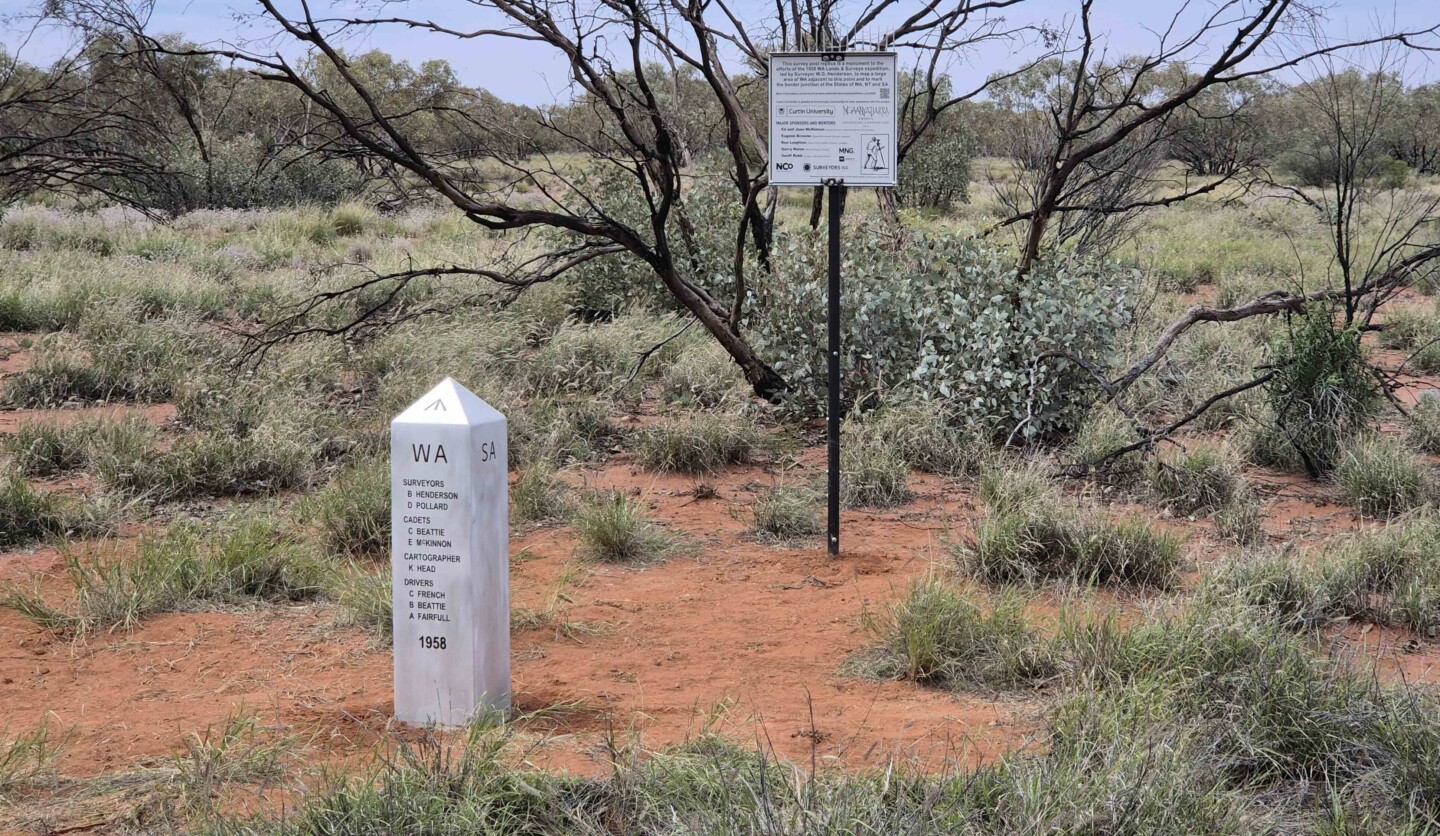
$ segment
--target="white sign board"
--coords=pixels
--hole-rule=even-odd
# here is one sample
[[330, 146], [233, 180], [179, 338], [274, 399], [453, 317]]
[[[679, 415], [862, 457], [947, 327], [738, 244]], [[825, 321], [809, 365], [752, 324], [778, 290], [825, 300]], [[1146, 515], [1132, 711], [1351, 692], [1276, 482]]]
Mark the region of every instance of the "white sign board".
[[769, 63], [769, 180], [772, 185], [816, 186], [836, 181], [848, 186], [896, 186], [897, 108], [895, 53], [845, 53], [771, 53]]
[[460, 726], [481, 710], [507, 709], [510, 701], [510, 614], [508, 580], [508, 501], [506, 420], [503, 415], [449, 377], [398, 416], [391, 424], [392, 552], [395, 717], [408, 723]]

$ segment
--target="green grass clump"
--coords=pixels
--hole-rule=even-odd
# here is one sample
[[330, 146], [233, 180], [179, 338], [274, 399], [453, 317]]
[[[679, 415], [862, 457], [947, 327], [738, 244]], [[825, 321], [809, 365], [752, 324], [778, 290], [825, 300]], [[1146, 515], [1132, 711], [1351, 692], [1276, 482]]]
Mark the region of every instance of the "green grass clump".
[[640, 503], [619, 492], [608, 492], [590, 498], [580, 510], [575, 521], [575, 529], [582, 555], [588, 558], [607, 562], [630, 563], [643, 563], [664, 557], [676, 547], [674, 539], [647, 518]]
[[53, 733], [47, 716], [27, 731], [11, 736], [8, 728], [0, 729], [0, 801], [8, 800], [12, 796], [42, 784], [54, 776], [54, 764], [67, 744], [67, 736]]
[[882, 614], [867, 619], [867, 626], [880, 644], [879, 648], [858, 658], [854, 665], [873, 676], [908, 679], [923, 684], [954, 688], [964, 687], [1007, 688], [1054, 677], [1059, 667], [1048, 640], [1036, 634], [1024, 619], [1018, 599], [1006, 598], [993, 603], [988, 613], [957, 590], [934, 578], [916, 581], [905, 596]]
[[237, 710], [228, 717], [223, 725], [188, 734], [180, 748], [171, 754], [167, 768], [167, 779], [162, 799], [184, 813], [201, 816], [214, 814], [217, 801], [229, 785], [273, 782], [285, 774], [285, 759], [293, 747], [290, 737], [269, 734], [254, 715]]
[[1440, 394], [1432, 391], [1423, 395], [1406, 420], [1406, 438], [1416, 448], [1429, 454], [1440, 454]]
[[885, 508], [905, 504], [912, 497], [907, 485], [910, 465], [897, 446], [867, 425], [851, 418], [842, 428], [840, 469], [841, 473], [841, 503], [848, 508], [862, 507]]
[[1253, 490], [1245, 488], [1234, 495], [1212, 515], [1213, 529], [1217, 536], [1242, 545], [1254, 545], [1263, 541], [1265, 536], [1263, 506]]
[[1292, 628], [1313, 628], [1339, 619], [1405, 627], [1425, 635], [1433, 635], [1440, 624], [1440, 523], [1432, 516], [1424, 516], [1390, 524], [1381, 530], [1359, 534], [1330, 545], [1317, 558], [1306, 560], [1287, 553], [1243, 557], [1223, 566], [1207, 582], [1204, 593], [1211, 598], [1232, 599], [1269, 611], [1277, 622]]
[[742, 402], [747, 394], [743, 377], [731, 356], [715, 341], [706, 339], [689, 344], [680, 351], [674, 362], [664, 366], [660, 372], [661, 395], [667, 401], [687, 406], [712, 409], [728, 402]]
[[635, 448], [639, 462], [645, 469], [660, 472], [698, 475], [714, 473], [727, 465], [747, 463], [761, 443], [759, 431], [751, 424], [740, 419], [698, 415], [682, 419], [662, 422], [642, 429], [636, 440]]
[[611, 406], [604, 401], [587, 399], [575, 401], [546, 401], [531, 402], [521, 409], [510, 411], [508, 426], [510, 436], [508, 446], [511, 468], [517, 468], [539, 461], [548, 461], [561, 465], [572, 462], [584, 462], [599, 458], [619, 442], [622, 434], [611, 421]]
[[1202, 444], [1189, 451], [1164, 451], [1147, 462], [1146, 474], [1149, 487], [1156, 499], [1165, 506], [1180, 515], [1203, 514], [1213, 513], [1231, 503], [1244, 487], [1234, 456], [1224, 447], [1212, 444]]
[[1414, 450], [1401, 441], [1383, 436], [1369, 436], [1355, 441], [1342, 455], [1333, 475], [1347, 502], [1368, 516], [1389, 517], [1410, 511], [1429, 503], [1435, 495], [1435, 479], [1431, 468], [1417, 457]]
[[1378, 342], [1383, 348], [1397, 350], [1408, 350], [1416, 348], [1431, 337], [1434, 329], [1434, 312], [1419, 305], [1389, 305], [1384, 308], [1382, 328], [1379, 333]]
[[21, 472], [0, 465], [0, 549], [23, 546], [38, 540], [75, 536], [87, 536], [105, 533], [112, 528], [116, 509], [105, 501], [85, 500], [78, 503], [38, 490], [29, 483]]
[[174, 396], [177, 385], [203, 350], [202, 341], [191, 332], [191, 324], [183, 321], [147, 320], [134, 304], [116, 304], [89, 311], [79, 327], [79, 340], [52, 335], [39, 342], [29, 368], [6, 379], [2, 401], [18, 407], [45, 407], [68, 402], [123, 401], [148, 403], [165, 402]]
[[56, 607], [38, 594], [11, 587], [3, 603], [46, 629], [70, 635], [133, 627], [148, 615], [188, 608], [201, 603], [238, 604], [256, 601], [292, 601], [310, 599], [322, 591], [325, 568], [296, 538], [282, 533], [280, 524], [265, 520], [253, 520], [225, 526], [217, 533], [203, 533], [197, 525], [177, 525], [160, 535], [142, 539], [133, 558], [113, 553], [88, 560], [75, 554], [67, 555], [67, 575], [76, 592], [67, 605]]
[[1440, 733], [1435, 697], [1417, 691], [1383, 687], [1376, 677], [1341, 658], [1319, 656], [1304, 634], [1282, 630], [1275, 622], [1244, 607], [1199, 607], [1179, 617], [1170, 617], [1121, 632], [1111, 622], [1071, 634], [1079, 677], [1100, 684], [1105, 693], [1125, 695], [1152, 691], [1158, 695], [1171, 724], [1203, 730], [1209, 754], [1204, 759], [1234, 787], [1260, 792], [1320, 785], [1357, 800], [1381, 786], [1379, 812], [1409, 809], [1429, 817], [1440, 811], [1440, 796], [1427, 783], [1435, 768], [1424, 759], [1433, 755]]
[[343, 472], [314, 496], [311, 504], [312, 512], [319, 523], [322, 543], [333, 553], [355, 556], [388, 554], [391, 536], [391, 486], [389, 465], [384, 460], [376, 459], [363, 462]]
[[817, 495], [807, 488], [782, 486], [763, 491], [752, 504], [753, 525], [752, 529], [757, 536], [765, 539], [782, 542], [820, 534], [822, 527], [816, 508]]
[[79, 469], [87, 463], [90, 438], [93, 432], [93, 425], [82, 423], [60, 424], [47, 421], [30, 421], [20, 425], [14, 433], [0, 438], [0, 445], [18, 470], [28, 476], [45, 477], [63, 474]]
[[571, 486], [559, 477], [554, 467], [546, 461], [541, 460], [528, 465], [516, 480], [510, 492], [512, 515], [517, 522], [526, 523], [554, 522], [568, 519], [575, 511]]
[[329, 217], [330, 225], [336, 235], [342, 237], [349, 237], [361, 235], [377, 223], [378, 219], [373, 211], [363, 206], [352, 204], [338, 206], [331, 210]]
[[1140, 520], [1108, 517], [1098, 509], [1081, 507], [1060, 497], [1054, 489], [1026, 478], [1023, 471], [994, 471], [982, 479], [981, 496], [988, 510], [966, 542], [956, 544], [954, 552], [962, 568], [980, 580], [990, 584], [1035, 583], [1057, 579], [1089, 584], [1170, 588], [1177, 580], [1181, 564], [1180, 541]]
[[[1098, 462], [1113, 451], [1129, 445], [1139, 440], [1133, 422], [1113, 406], [1106, 405], [1092, 409], [1066, 448], [1067, 457], [1083, 472], [1091, 472]], [[1139, 456], [1138, 452], [1133, 452], [1104, 463], [1103, 467], [1107, 469], [1099, 475], [1114, 476], [1119, 470], [1127, 470]]]
[[271, 494], [308, 485], [314, 474], [316, 459], [322, 451], [302, 434], [292, 434], [288, 427], [268, 426], [243, 437], [223, 432], [200, 432], [182, 437], [167, 449], [160, 447], [140, 429], [131, 425], [117, 428], [107, 439], [97, 437], [95, 445], [95, 472], [105, 486], [123, 494], [161, 502], [189, 498]]
[[900, 401], [888, 404], [876, 413], [865, 416], [861, 423], [847, 427], [851, 436], [847, 441], [866, 447], [886, 449], [912, 468], [924, 472], [948, 476], [974, 476], [991, 455], [991, 445], [984, 433], [959, 426], [959, 417], [942, 403], [919, 401]]
[[342, 614], [340, 621], [343, 625], [359, 627], [369, 632], [384, 644], [390, 644], [393, 634], [393, 613], [392, 572], [389, 566], [352, 565], [330, 576], [327, 593], [340, 606]]

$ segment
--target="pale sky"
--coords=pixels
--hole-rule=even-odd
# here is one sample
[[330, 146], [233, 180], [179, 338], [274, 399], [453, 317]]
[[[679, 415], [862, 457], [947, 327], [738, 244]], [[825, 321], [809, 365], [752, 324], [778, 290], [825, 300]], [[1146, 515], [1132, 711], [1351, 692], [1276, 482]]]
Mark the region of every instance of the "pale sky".
[[[569, 99], [569, 80], [563, 64], [547, 46], [504, 39], [474, 41], [387, 26], [345, 43], [351, 52], [378, 48], [416, 64], [431, 57], [448, 59], [464, 83], [483, 88], [507, 100], [534, 105]], [[260, 7], [251, 0], [157, 0], [151, 31], [180, 33], [194, 42], [233, 41], [255, 36], [261, 30], [245, 25], [237, 18], [255, 13]], [[1333, 37], [1360, 37], [1376, 32], [1379, 25], [1415, 30], [1440, 23], [1440, 0], [1334, 0], [1329, 4], [1331, 22], [1327, 30]], [[1163, 28], [1179, 5], [1175, 0], [1096, 0], [1093, 17], [1096, 29], [1106, 33], [1111, 54], [1148, 53], [1157, 41], [1152, 31]], [[456, 29], [496, 23], [464, 0], [406, 0], [388, 3], [378, 15], [430, 19]], [[949, 70], [958, 88], [973, 87], [991, 73], [1015, 67], [1026, 52], [996, 45], [980, 49]], [[68, 42], [63, 32], [43, 31], [22, 43], [29, 30], [12, 25], [0, 31], [0, 41], [11, 53], [18, 49], [26, 60], [41, 64], [62, 53]], [[1030, 0], [1007, 13], [1011, 24], [1039, 22], [1062, 23], [1078, 8], [1078, 0]], [[1409, 70], [1416, 80], [1440, 80], [1440, 55], [1412, 60]], [[0, 0], [0, 8], [21, 9], [31, 0]], [[362, 5], [354, 0], [343, 0], [352, 9]], [[916, 9], [919, 0], [901, 5]], [[1209, 4], [1202, 0], [1193, 5], [1203, 9]], [[293, 42], [282, 47], [293, 54]]]

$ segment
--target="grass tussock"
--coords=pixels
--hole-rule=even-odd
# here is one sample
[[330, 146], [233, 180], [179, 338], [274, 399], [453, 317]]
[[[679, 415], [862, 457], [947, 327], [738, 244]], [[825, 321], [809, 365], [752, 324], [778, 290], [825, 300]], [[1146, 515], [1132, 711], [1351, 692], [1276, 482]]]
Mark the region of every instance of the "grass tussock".
[[389, 552], [391, 533], [390, 467], [384, 460], [376, 459], [363, 462], [342, 473], [313, 497], [310, 510], [320, 527], [321, 541], [329, 552], [351, 556], [383, 556]]
[[902, 599], [880, 614], [867, 615], [866, 626], [880, 644], [876, 649], [862, 654], [850, 663], [850, 670], [874, 677], [904, 679], [938, 687], [1001, 689], [1040, 682], [1057, 674], [1058, 663], [1049, 640], [1039, 635], [1024, 618], [1019, 598], [1011, 596], [995, 600], [975, 599], [935, 578], [916, 581]]
[[1260, 499], [1252, 489], [1246, 487], [1235, 494], [1212, 516], [1213, 532], [1219, 537], [1241, 545], [1250, 546], [1259, 544], [1265, 540], [1264, 522], [1265, 518], [1263, 506]]
[[640, 465], [645, 469], [658, 472], [698, 475], [713, 473], [728, 465], [747, 463], [761, 444], [760, 432], [753, 425], [741, 419], [697, 415], [682, 419], [661, 422], [641, 430], [636, 440], [635, 449]]
[[[336, 774], [285, 812], [236, 815], [215, 820], [212, 832], [230, 834], [537, 832], [542, 833], [670, 833], [678, 820], [695, 833], [1162, 833], [1353, 832], [1364, 821], [1383, 833], [1420, 832], [1440, 811], [1433, 764], [1440, 745], [1437, 701], [1423, 692], [1387, 687], [1341, 660], [1317, 656], [1308, 642], [1240, 608], [1199, 609], [1126, 630], [1109, 621], [1076, 626], [1053, 643], [1073, 690], [1045, 718], [1043, 742], [972, 769], [936, 772], [895, 762], [877, 771], [799, 768], [776, 760], [768, 749], [738, 746], [708, 733], [657, 753], [616, 746], [607, 776], [588, 780], [516, 766], [516, 726], [483, 717], [456, 736], [394, 741], [378, 754], [374, 770]], [[925, 617], [920, 623], [948, 625], [959, 655], [990, 671], [989, 658], [1006, 658], [1018, 632], [1010, 621], [995, 627], [957, 601], [922, 588], [916, 600], [945, 606], [943, 618]], [[964, 670], [951, 659], [929, 670]]]
[[1376, 517], [1391, 517], [1414, 510], [1433, 501], [1436, 494], [1436, 482], [1433, 469], [1418, 457], [1414, 449], [1402, 441], [1384, 436], [1369, 436], [1357, 440], [1342, 453], [1333, 475], [1346, 500], [1363, 514]]
[[285, 775], [285, 760], [294, 747], [291, 737], [270, 733], [253, 714], [236, 711], [221, 725], [187, 735], [181, 747], [171, 754], [169, 761], [162, 769], [166, 773], [162, 793], [165, 802], [180, 811], [193, 815], [213, 814], [223, 791], [233, 786], [275, 781]]
[[1146, 467], [1146, 476], [1149, 489], [1158, 502], [1175, 513], [1183, 516], [1214, 513], [1232, 503], [1245, 488], [1237, 459], [1226, 447], [1214, 444], [1199, 444], [1188, 450], [1166, 450], [1151, 458]]
[[850, 437], [845, 441], [867, 447], [887, 450], [911, 468], [924, 472], [947, 476], [975, 476], [991, 457], [992, 446], [982, 431], [961, 426], [959, 416], [941, 403], [917, 401], [898, 401], [848, 427]]
[[887, 508], [905, 504], [912, 496], [907, 483], [910, 465], [899, 448], [888, 439], [864, 424], [851, 420], [842, 427], [840, 468], [841, 472], [841, 503], [848, 508]]
[[80, 423], [62, 424], [46, 421], [29, 421], [19, 425], [14, 433], [0, 438], [0, 445], [18, 471], [27, 476], [36, 477], [49, 477], [69, 473], [84, 467], [88, 460], [90, 440], [95, 428], [92, 424]]
[[786, 542], [821, 534], [823, 528], [817, 509], [818, 495], [806, 487], [779, 486], [765, 491], [756, 497], [751, 507], [753, 520], [752, 531], [760, 538], [776, 542]]
[[1181, 566], [1180, 541], [1139, 519], [1110, 516], [1098, 508], [1085, 507], [1064, 498], [1033, 469], [996, 471], [983, 478], [980, 493], [987, 510], [968, 539], [955, 545], [954, 553], [963, 570], [988, 584], [1032, 584], [1053, 580], [1105, 585], [1170, 588], [1177, 582]]
[[641, 564], [664, 558], [678, 547], [675, 537], [649, 520], [639, 502], [619, 492], [605, 492], [592, 497], [583, 505], [575, 519], [575, 530], [582, 556], [597, 561], [633, 564]]
[[341, 608], [340, 625], [359, 627], [369, 632], [382, 644], [390, 645], [393, 635], [393, 604], [391, 567], [385, 565], [373, 566], [356, 563], [331, 574], [327, 586], [327, 593]]
[[296, 538], [283, 532], [280, 524], [266, 520], [250, 520], [222, 526], [218, 533], [207, 533], [193, 525], [178, 525], [157, 536], [141, 539], [133, 556], [112, 551], [92, 558], [71, 553], [66, 558], [67, 576], [74, 590], [71, 600], [57, 605], [39, 593], [13, 586], [7, 590], [2, 603], [42, 627], [68, 636], [133, 627], [149, 615], [211, 604], [235, 605], [257, 602], [299, 601], [315, 597], [322, 591], [326, 569]]
[[12, 797], [43, 785], [55, 775], [54, 764], [66, 747], [70, 736], [54, 731], [48, 716], [27, 730], [12, 735], [10, 728], [0, 729], [0, 801], [6, 801]]
[[1314, 628], [1333, 622], [1348, 620], [1403, 627], [1432, 637], [1440, 626], [1440, 524], [1434, 516], [1422, 516], [1393, 523], [1381, 530], [1355, 535], [1328, 547], [1311, 561], [1289, 553], [1244, 556], [1224, 566], [1208, 582], [1203, 594], [1213, 597], [1234, 598], [1270, 612], [1277, 621], [1292, 628]]
[[573, 490], [548, 461], [539, 460], [526, 467], [515, 481], [510, 492], [511, 510], [514, 520], [521, 523], [542, 523], [568, 520], [575, 512]]
[[1431, 391], [1424, 394], [1411, 412], [1405, 423], [1406, 437], [1410, 444], [1419, 450], [1433, 455], [1440, 454], [1440, 393]]
[[30, 484], [23, 474], [11, 468], [0, 466], [0, 548], [20, 547], [39, 540], [102, 535], [112, 531], [121, 510], [117, 504], [105, 499], [85, 499], [73, 500], [39, 490]]

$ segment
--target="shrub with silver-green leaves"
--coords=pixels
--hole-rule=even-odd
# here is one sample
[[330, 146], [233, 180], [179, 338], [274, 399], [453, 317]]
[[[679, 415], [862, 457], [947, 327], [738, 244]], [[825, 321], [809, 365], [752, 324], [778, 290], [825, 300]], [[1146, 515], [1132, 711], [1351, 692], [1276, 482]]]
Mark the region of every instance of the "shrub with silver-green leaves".
[[[857, 395], [945, 399], [966, 423], [993, 425], [1002, 433], [1031, 438], [1076, 425], [1093, 399], [1095, 384], [1088, 372], [1065, 359], [1041, 356], [1050, 350], [1064, 350], [1102, 368], [1112, 360], [1116, 332], [1130, 321], [1133, 273], [1073, 258], [1039, 262], [1022, 282], [1016, 279], [1012, 252], [956, 233], [911, 230], [909, 244], [898, 252], [882, 229], [863, 226], [847, 234], [842, 328], [847, 337], [842, 359], [843, 389]], [[776, 238], [775, 273], [760, 284], [750, 308], [752, 332], [764, 358], [788, 381], [795, 403], [810, 411], [820, 411], [826, 394], [825, 326], [825, 234], [821, 232], [792, 232]]]

